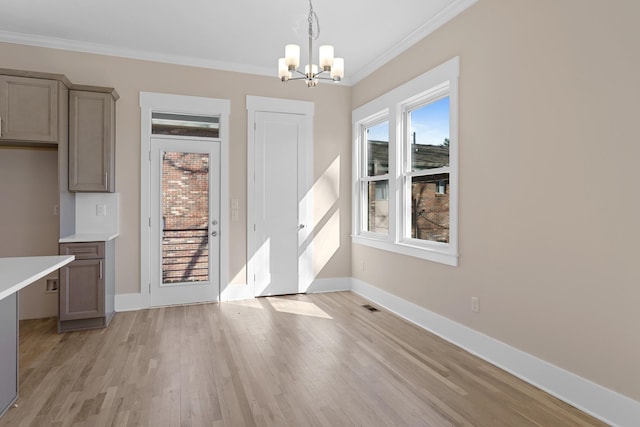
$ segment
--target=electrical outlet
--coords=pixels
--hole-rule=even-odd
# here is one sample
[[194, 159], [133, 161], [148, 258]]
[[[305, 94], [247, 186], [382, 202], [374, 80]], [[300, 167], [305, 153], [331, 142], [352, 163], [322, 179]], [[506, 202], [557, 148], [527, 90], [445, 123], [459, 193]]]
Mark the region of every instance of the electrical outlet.
[[477, 313], [479, 312], [479, 298], [477, 297], [471, 297], [471, 311]]
[[46, 286], [45, 293], [53, 293], [58, 291], [58, 279], [56, 278], [46, 279]]
[[235, 209], [231, 210], [232, 216], [231, 220], [235, 222], [239, 221], [239, 210]]

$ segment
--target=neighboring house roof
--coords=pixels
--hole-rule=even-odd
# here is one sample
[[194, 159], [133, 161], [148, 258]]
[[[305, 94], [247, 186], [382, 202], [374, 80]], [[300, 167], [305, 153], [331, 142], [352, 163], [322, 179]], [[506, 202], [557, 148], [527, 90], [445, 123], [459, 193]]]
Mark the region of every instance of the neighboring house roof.
[[[411, 144], [413, 164], [415, 165], [415, 169], [420, 170], [448, 166], [449, 162], [449, 147], [444, 145], [435, 145]], [[388, 169], [388, 141], [369, 140], [368, 148], [369, 168], [375, 167], [379, 174], [387, 173]]]

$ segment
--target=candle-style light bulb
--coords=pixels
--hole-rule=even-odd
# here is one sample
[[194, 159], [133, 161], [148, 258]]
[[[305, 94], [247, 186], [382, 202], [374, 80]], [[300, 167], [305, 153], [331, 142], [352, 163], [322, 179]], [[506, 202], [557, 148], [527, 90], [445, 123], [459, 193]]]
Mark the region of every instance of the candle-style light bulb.
[[295, 70], [300, 64], [300, 47], [295, 44], [290, 44], [285, 46], [285, 62], [287, 66], [289, 71]]
[[342, 58], [334, 58], [333, 63], [331, 70], [331, 78], [335, 81], [340, 81], [344, 76], [344, 59]]

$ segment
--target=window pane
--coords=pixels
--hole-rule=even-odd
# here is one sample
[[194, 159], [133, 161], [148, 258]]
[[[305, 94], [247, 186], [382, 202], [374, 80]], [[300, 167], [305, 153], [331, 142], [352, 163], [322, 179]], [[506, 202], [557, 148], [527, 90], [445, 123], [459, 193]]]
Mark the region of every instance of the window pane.
[[368, 213], [367, 230], [373, 232], [385, 234], [388, 234], [389, 227], [388, 220], [388, 214], [389, 210], [388, 205], [388, 180], [383, 181], [369, 182], [367, 198]]
[[416, 239], [447, 243], [449, 242], [449, 173], [424, 176], [412, 177], [411, 182], [411, 237]]
[[387, 121], [368, 128], [366, 129], [367, 143], [367, 176], [374, 176], [383, 175], [388, 173], [388, 161], [389, 129], [389, 122]]
[[219, 117], [211, 116], [197, 116], [166, 113], [152, 112], [152, 134], [158, 135], [168, 135], [191, 136], [202, 137], [219, 138]]
[[410, 150], [411, 170], [416, 171], [449, 166], [449, 96], [416, 109], [409, 112], [410, 130]]

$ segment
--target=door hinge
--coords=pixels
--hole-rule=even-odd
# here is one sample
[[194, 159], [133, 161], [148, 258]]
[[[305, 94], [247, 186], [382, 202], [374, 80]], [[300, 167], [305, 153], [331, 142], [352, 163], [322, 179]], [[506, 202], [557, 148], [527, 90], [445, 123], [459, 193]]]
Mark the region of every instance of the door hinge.
[[149, 152], [149, 161], [153, 160], [152, 159], [152, 154], [150, 150]]
[[254, 224], [254, 233], [256, 230], [256, 224]]
[[149, 293], [151, 293], [151, 285], [149, 282], [148, 287], [149, 287], [148, 290], [149, 288]]
[[256, 122], [254, 122], [254, 131], [257, 129]]
[[151, 227], [151, 219], [149, 216], [148, 221], [148, 226]]

